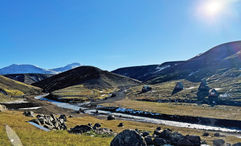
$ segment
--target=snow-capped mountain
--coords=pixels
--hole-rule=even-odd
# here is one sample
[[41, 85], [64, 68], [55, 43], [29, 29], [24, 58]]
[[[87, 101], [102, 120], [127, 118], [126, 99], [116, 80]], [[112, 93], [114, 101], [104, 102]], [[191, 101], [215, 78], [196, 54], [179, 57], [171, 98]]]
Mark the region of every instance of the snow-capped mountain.
[[1, 69], [0, 70], [0, 75], [15, 74], [56, 74], [67, 71], [74, 68], [78, 67], [81, 65], [78, 63], [72, 63], [74, 64], [70, 64], [63, 67], [52, 69], [48, 69], [40, 68], [40, 67], [28, 64], [15, 64], [5, 67]]
[[60, 73], [63, 72], [73, 69], [82, 65], [79, 63], [71, 63], [73, 64], [69, 64], [63, 67], [62, 67], [51, 69], [49, 70]]
[[8, 66], [1, 69], [0, 68], [0, 73], [1, 75], [10, 74], [23, 74], [30, 73], [45, 74], [56, 74], [57, 72], [41, 68], [33, 65], [27, 64], [14, 64], [9, 66]]

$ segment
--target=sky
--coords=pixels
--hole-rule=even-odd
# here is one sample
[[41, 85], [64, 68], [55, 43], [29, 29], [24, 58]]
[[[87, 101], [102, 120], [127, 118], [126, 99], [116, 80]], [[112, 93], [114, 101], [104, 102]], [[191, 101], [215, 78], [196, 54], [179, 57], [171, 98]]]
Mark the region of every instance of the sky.
[[31, 64], [46, 68], [52, 68], [66, 65], [75, 62], [85, 65], [91, 65], [107, 70], [113, 70], [120, 67], [155, 64], [160, 64], [167, 61], [187, 60], [217, 45], [227, 42], [241, 40], [241, 1], [237, 0], [40, 0], [36, 1], [30, 0], [0, 0], [0, 47], [1, 53], [0, 64], [0, 68], [13, 64]]

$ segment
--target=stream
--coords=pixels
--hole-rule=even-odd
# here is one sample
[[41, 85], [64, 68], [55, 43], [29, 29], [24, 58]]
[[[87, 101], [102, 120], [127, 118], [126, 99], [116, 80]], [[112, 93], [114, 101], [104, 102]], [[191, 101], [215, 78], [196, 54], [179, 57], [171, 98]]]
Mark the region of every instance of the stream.
[[[159, 119], [147, 117], [135, 115], [123, 113], [121, 113], [121, 111], [116, 112], [104, 110], [100, 110], [98, 109], [98, 113], [96, 113], [96, 111], [97, 109], [92, 109], [84, 107], [82, 106], [90, 104], [90, 102], [75, 104], [66, 103], [53, 100], [44, 97], [48, 96], [48, 94], [46, 94], [44, 95], [36, 96], [35, 99], [47, 101], [59, 107], [73, 110], [75, 111], [79, 111], [79, 109], [84, 110], [85, 113], [90, 115], [99, 116], [104, 116], [112, 114], [113, 115], [116, 117], [118, 117], [123, 120], [129, 120], [143, 122], [156, 124], [160, 124], [170, 126], [180, 127], [187, 128], [203, 130], [214, 131], [229, 133], [233, 133], [235, 137], [241, 138], [241, 129], [233, 128], [229, 128], [214, 126], [205, 125], [201, 124], [195, 124], [191, 123], [174, 121], [168, 120]], [[141, 111], [139, 112], [143, 112], [145, 111]]]

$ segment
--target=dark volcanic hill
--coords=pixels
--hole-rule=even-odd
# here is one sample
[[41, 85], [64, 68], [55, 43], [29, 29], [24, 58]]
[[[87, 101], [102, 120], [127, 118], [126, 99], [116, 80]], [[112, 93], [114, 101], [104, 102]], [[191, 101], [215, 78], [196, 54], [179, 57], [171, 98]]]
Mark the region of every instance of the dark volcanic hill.
[[38, 82], [54, 75], [48, 74], [7, 74], [9, 75], [4, 75], [4, 76], [17, 81], [23, 82], [27, 84], [32, 84], [36, 82]]
[[99, 88], [97, 89], [112, 88], [126, 86], [130, 86], [137, 85], [141, 84], [141, 82], [134, 79], [133, 79], [119, 75], [106, 71], [104, 71], [95, 67], [87, 66], [82, 66], [62, 73], [58, 74], [46, 79], [39, 82], [32, 84], [35, 86], [39, 87], [43, 89], [47, 92], [51, 92], [56, 90], [65, 88], [71, 86], [82, 84], [86, 87], [89, 88]]
[[235, 42], [231, 42], [223, 44], [222, 44], [211, 49], [202, 54], [188, 60], [168, 70], [169, 74], [161, 75], [148, 81], [150, 83], [157, 83], [170, 80], [181, 79], [187, 79], [191, 81], [199, 81], [204, 78], [207, 78], [218, 73], [229, 70], [234, 69], [239, 70], [241, 66], [241, 41], [237, 41]]
[[[218, 73], [232, 69], [240, 70], [241, 66], [241, 41], [237, 41], [235, 42], [231, 42], [219, 45], [215, 47], [200, 55], [194, 57], [188, 60], [179, 62], [170, 62], [164, 63], [158, 66], [157, 65], [143, 66], [121, 68], [114, 71], [113, 72], [133, 78], [141, 80], [151, 84], [159, 83], [172, 80], [185, 79], [196, 82], [204, 78], [207, 78]], [[159, 72], [158, 70], [159, 67]]]
[[165, 74], [168, 69], [180, 64], [184, 62], [182, 61], [175, 61], [171, 62], [166, 62], [162, 64], [158, 65], [152, 65], [138, 66], [128, 67], [120, 68], [111, 72], [126, 76], [132, 78], [142, 81], [146, 81], [154, 78], [157, 77], [162, 74]]

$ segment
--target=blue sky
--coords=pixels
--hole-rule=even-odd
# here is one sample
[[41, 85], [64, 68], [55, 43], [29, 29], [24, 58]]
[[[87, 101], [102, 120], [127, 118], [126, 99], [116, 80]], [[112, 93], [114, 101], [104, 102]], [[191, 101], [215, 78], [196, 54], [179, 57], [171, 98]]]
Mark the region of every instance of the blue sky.
[[202, 3], [209, 0], [41, 0], [37, 1], [29, 0], [0, 0], [0, 45], [1, 55], [0, 68], [12, 64], [32, 64], [47, 68], [51, 68], [65, 65], [74, 62], [78, 62], [85, 65], [93, 65], [108, 70], [112, 70], [120, 67], [140, 65], [159, 64], [167, 61], [186, 60], [215, 46], [230, 41], [241, 40], [241, 1], [235, 0], [230, 0], [229, 9], [224, 9], [217, 15], [218, 19], [210, 20], [196, 13]]

